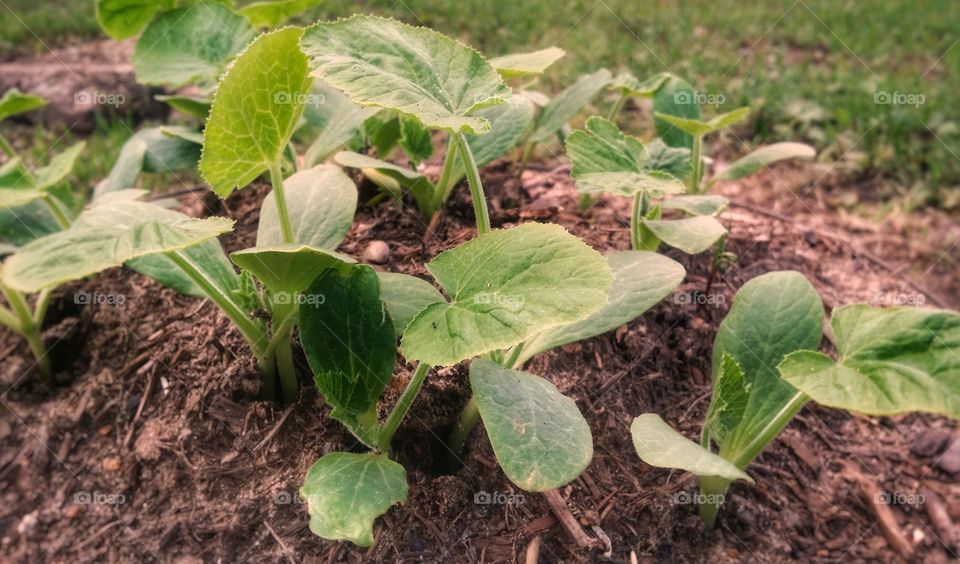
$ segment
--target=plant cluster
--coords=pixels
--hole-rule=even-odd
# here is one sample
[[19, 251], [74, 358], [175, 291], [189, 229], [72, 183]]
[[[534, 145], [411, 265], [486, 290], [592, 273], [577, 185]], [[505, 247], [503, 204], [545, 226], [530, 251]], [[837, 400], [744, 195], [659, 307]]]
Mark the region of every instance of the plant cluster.
[[[592, 461], [592, 432], [574, 402], [543, 377], [522, 368], [541, 352], [611, 331], [637, 318], [680, 286], [686, 272], [678, 262], [655, 252], [662, 242], [688, 253], [705, 252], [727, 232], [715, 217], [728, 204], [724, 198], [701, 193], [716, 180], [740, 178], [782, 158], [812, 157], [812, 149], [793, 143], [760, 148], [705, 182], [703, 138], [748, 117], [745, 108], [702, 121], [698, 105], [683, 101], [691, 86], [670, 74], [643, 81], [602, 70], [582, 77], [552, 100], [534, 89], [536, 78], [564, 54], [555, 48], [491, 59], [435, 31], [366, 15], [264, 32], [312, 3], [301, 1], [259, 2], [234, 11], [227, 3], [130, 2], [99, 0], [98, 19], [115, 38], [140, 34], [133, 65], [141, 82], [176, 87], [190, 84], [198, 95], [166, 97], [176, 108], [206, 118], [202, 127], [144, 129], [127, 144], [114, 171], [96, 189], [84, 212], [61, 189], [81, 144], [30, 174], [12, 153], [0, 176], [0, 204], [51, 216], [57, 224], [44, 234], [17, 239], [0, 277], [11, 310], [0, 309], [0, 321], [26, 336], [39, 360], [45, 359], [39, 333], [46, 304], [57, 285], [124, 264], [180, 292], [211, 299], [245, 337], [263, 375], [262, 396], [294, 403], [299, 396], [293, 345], [297, 336], [317, 386], [335, 417], [370, 451], [334, 452], [317, 459], [303, 480], [312, 531], [321, 537], [371, 545], [375, 519], [408, 496], [405, 468], [390, 458], [393, 440], [432, 369], [469, 363], [470, 397], [446, 442], [457, 454], [479, 420], [507, 477], [524, 491], [546, 491], [573, 481]], [[847, 306], [833, 312], [837, 361], [819, 352], [824, 310], [810, 283], [797, 273], [772, 273], [743, 286], [714, 343], [714, 393], [700, 445], [687, 441], [653, 414], [640, 415], [631, 428], [638, 453], [649, 464], [687, 469], [703, 476], [703, 492], [722, 492], [782, 429], [809, 398], [830, 406], [875, 414], [919, 410], [960, 417], [959, 365], [949, 352], [960, 346], [960, 316], [952, 312]], [[521, 170], [536, 146], [556, 137], [566, 148], [578, 190], [590, 197], [601, 192], [633, 198], [632, 248], [603, 256], [558, 225], [532, 223], [492, 230], [479, 167], [517, 148]], [[389, 196], [402, 200], [409, 195], [427, 220], [439, 215], [452, 192], [465, 178], [474, 208], [478, 236], [427, 262], [432, 281], [400, 273], [379, 272], [336, 251], [350, 230], [359, 195], [352, 178], [330, 161], [358, 170]], [[140, 171], [196, 167], [221, 199], [265, 176], [273, 187], [262, 204], [255, 246], [226, 255], [215, 238], [233, 228], [226, 218], [189, 219], [133, 189]], [[652, 97], [657, 136], [645, 142], [622, 132], [614, 122], [627, 98]], [[607, 117], [591, 116], [582, 130], [571, 131], [569, 121], [606, 88], [619, 94]], [[398, 353], [412, 369], [404, 390], [393, 406], [382, 406], [380, 396], [395, 375]], [[418, 170], [433, 154], [435, 133], [446, 138], [441, 174], [434, 182]], [[37, 106], [39, 100], [13, 92], [0, 101], [0, 117]], [[399, 147], [407, 166], [385, 160]], [[717, 507], [704, 506], [704, 518], [712, 525]], [[25, 294], [38, 293], [31, 312]]]

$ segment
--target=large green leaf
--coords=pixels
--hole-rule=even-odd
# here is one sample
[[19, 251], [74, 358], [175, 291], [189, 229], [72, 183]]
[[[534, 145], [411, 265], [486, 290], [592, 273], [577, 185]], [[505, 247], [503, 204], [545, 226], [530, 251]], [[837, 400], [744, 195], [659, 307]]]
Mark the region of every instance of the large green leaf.
[[161, 13], [149, 23], [138, 42], [132, 57], [132, 62], [138, 83], [164, 85], [176, 87], [196, 81], [203, 85], [213, 85], [231, 58], [252, 40], [256, 33], [246, 20], [221, 3], [211, 2], [202, 2]]
[[541, 74], [552, 65], [566, 54], [564, 50], [557, 47], [550, 47], [541, 50], [525, 53], [512, 54], [490, 59], [490, 63], [503, 78], [516, 78]]
[[195, 167], [200, 157], [200, 145], [187, 138], [197, 132], [193, 129], [181, 126], [165, 126], [142, 129], [136, 132], [123, 146], [116, 162], [107, 176], [94, 189], [94, 198], [106, 193], [135, 187], [140, 172], [163, 173], [171, 173]]
[[39, 190], [45, 190], [58, 184], [64, 180], [73, 170], [76, 160], [85, 147], [85, 142], [81, 141], [73, 145], [61, 153], [54, 156], [46, 166], [38, 168], [34, 174], [35, 178], [34, 187]]
[[612, 76], [608, 69], [600, 69], [594, 73], [580, 76], [575, 83], [550, 100], [543, 108], [531, 137], [531, 142], [544, 142], [560, 130], [586, 105], [611, 82]]
[[663, 468], [676, 468], [691, 472], [700, 476], [718, 476], [730, 480], [741, 479], [754, 482], [746, 473], [731, 463], [683, 436], [662, 420], [657, 414], [645, 413], [635, 418], [631, 426], [631, 432], [635, 449], [642, 460], [652, 466]]
[[324, 456], [311, 465], [299, 494], [307, 501], [310, 518], [310, 529], [314, 534], [329, 540], [347, 540], [361, 546], [373, 545], [373, 523], [376, 518], [385, 513], [395, 504], [405, 502], [408, 494], [406, 475], [402, 466], [380, 454], [359, 454], [334, 452]]
[[780, 378], [777, 367], [786, 355], [799, 350], [816, 349], [822, 337], [823, 305], [813, 286], [802, 274], [791, 271], [767, 273], [749, 281], [735, 295], [731, 310], [718, 329], [713, 348], [713, 374], [715, 380], [720, 371], [724, 356], [729, 355], [741, 369], [745, 384], [750, 386], [750, 394], [742, 421], [721, 446], [721, 454], [730, 461], [740, 457], [742, 449], [769, 430], [769, 426], [793, 400], [797, 392], [793, 387]]
[[521, 364], [540, 352], [605, 333], [632, 321], [672, 292], [683, 281], [685, 270], [682, 265], [660, 254], [642, 251], [622, 251], [607, 256], [607, 261], [614, 275], [614, 281], [610, 287], [607, 305], [584, 320], [568, 325], [551, 328], [535, 336], [525, 344], [520, 360]]
[[[284, 189], [293, 236], [293, 243], [324, 249], [334, 250], [345, 238], [353, 221], [357, 206], [357, 190], [352, 180], [337, 167], [329, 165], [320, 165], [313, 168], [299, 171], [284, 181]], [[265, 199], [261, 207], [257, 236], [257, 247], [263, 247], [284, 244], [275, 195], [272, 191]]]
[[[482, 135], [467, 135], [467, 141], [478, 166], [483, 166], [508, 152], [512, 148], [518, 145], [533, 123], [535, 110], [533, 104], [528, 98], [518, 95], [513, 95], [506, 103], [478, 111], [477, 115], [490, 121], [491, 129], [489, 133]], [[461, 162], [458, 156], [456, 163], [461, 169], [457, 178], [463, 175]]]
[[407, 274], [382, 272], [378, 274], [380, 278], [380, 288], [381, 296], [392, 319], [397, 333], [397, 337], [401, 337], [405, 329], [412, 319], [421, 311], [432, 304], [441, 303], [445, 301], [441, 293], [430, 283], [422, 279]]
[[96, 18], [102, 29], [114, 39], [119, 40], [135, 36], [142, 30], [158, 11], [172, 9], [175, 4], [175, 0], [95, 0]]
[[[654, 109], [656, 113], [669, 115], [688, 119], [699, 120], [700, 114], [698, 95], [687, 82], [675, 76], [671, 75], [654, 94]], [[655, 119], [656, 134], [669, 146], [691, 148], [693, 144], [693, 137], [681, 129], [661, 119]]]
[[0, 121], [12, 116], [42, 107], [47, 103], [42, 97], [32, 94], [26, 94], [15, 88], [6, 91], [0, 101]]
[[263, 0], [244, 5], [237, 11], [254, 26], [264, 28], [275, 28], [291, 18], [303, 12], [308, 9], [320, 4], [324, 0]]
[[318, 163], [360, 135], [361, 130], [365, 121], [379, 111], [379, 108], [362, 108], [353, 103], [343, 93], [318, 79], [313, 85], [312, 96], [307, 102], [304, 112], [304, 117], [307, 123], [319, 129], [319, 133], [305, 153], [305, 161], [309, 167]]
[[98, 199], [81, 215], [70, 229], [52, 234], [29, 243], [5, 262], [3, 270], [4, 283], [18, 290], [31, 292], [81, 278], [124, 263], [142, 256], [185, 249], [232, 230], [233, 221], [223, 218], [194, 219], [158, 206], [132, 199], [139, 195], [140, 191], [123, 191]]
[[780, 365], [780, 373], [785, 380], [821, 404], [874, 415], [889, 415], [913, 411], [933, 412], [960, 419], [960, 314], [951, 311], [908, 308], [875, 308], [863, 305], [849, 305], [834, 311], [831, 324], [839, 358], [836, 362], [819, 352], [805, 351], [790, 354]]
[[280, 303], [289, 303], [294, 299], [293, 295], [306, 289], [317, 276], [330, 269], [337, 269], [345, 273], [355, 261], [350, 257], [331, 251], [298, 244], [287, 244], [262, 247], [254, 247], [235, 252], [230, 255], [231, 260], [242, 269], [251, 273], [267, 288], [276, 295]]
[[[208, 281], [225, 294], [231, 296], [240, 291], [240, 279], [218, 240], [212, 239], [193, 246], [181, 252], [181, 258], [191, 263], [194, 267], [205, 275]], [[164, 254], [155, 254], [127, 261], [126, 266], [182, 294], [198, 297], [206, 297], [207, 293], [175, 263]]]
[[0, 190], [0, 209], [4, 209], [17, 208], [38, 200], [44, 196], [44, 191], [31, 188], [6, 188]]
[[380, 298], [380, 288], [376, 272], [366, 265], [343, 272], [328, 270], [320, 274], [311, 284], [304, 294], [307, 298], [300, 307], [300, 339], [318, 389], [333, 408], [331, 416], [343, 422], [361, 438], [369, 436], [369, 432], [376, 429], [376, 401], [392, 376], [396, 355], [396, 335], [394, 326]]
[[509, 479], [525, 491], [543, 491], [564, 485], [575, 479], [588, 466], [593, 454], [592, 438], [589, 427], [573, 400], [560, 393], [552, 383], [538, 376], [525, 372], [507, 369], [486, 359], [476, 359], [470, 365], [470, 382], [481, 418], [498, 461]]
[[605, 305], [613, 277], [609, 267], [601, 255], [559, 226], [530, 223], [514, 228], [492, 231], [458, 247], [442, 253], [426, 266], [450, 297], [450, 301], [429, 306], [414, 318], [408, 326], [402, 339], [402, 347], [407, 360], [418, 360], [433, 366], [449, 366], [484, 353], [518, 344], [534, 334], [550, 327], [582, 320]]
[[355, 16], [348, 19], [316, 24], [306, 29], [302, 41], [303, 50], [311, 60], [313, 75], [344, 91], [356, 104], [393, 109], [416, 117], [429, 127], [449, 130], [454, 132], [485, 133], [490, 127], [488, 120], [472, 115], [476, 110], [505, 101], [509, 91], [491, 65], [477, 52], [435, 31], [403, 24], [395, 20], [368, 16]]
[[299, 121], [311, 82], [307, 72], [307, 60], [298, 46], [302, 30], [297, 28], [285, 28], [278, 31], [263, 34], [235, 59], [223, 77], [216, 92], [205, 132], [200, 170], [215, 192], [225, 198], [236, 188], [246, 186], [263, 172], [279, 161]]
[[733, 180], [747, 177], [772, 164], [783, 160], [792, 159], [812, 160], [816, 153], [813, 147], [805, 144], [792, 142], [782, 142], [759, 148], [731, 164], [715, 177], [715, 180]]
[[[574, 131], [566, 140], [566, 149], [572, 163], [572, 174], [576, 181], [577, 190], [584, 193], [606, 192], [616, 195], [629, 196], [642, 191], [649, 191], [658, 194], [683, 192], [685, 187], [679, 179], [663, 171], [649, 169], [647, 165], [647, 154], [643, 145], [638, 139], [624, 134], [610, 121], [597, 117], [592, 117], [586, 121], [586, 129]], [[670, 168], [675, 167], [672, 157], [668, 160], [660, 151], [656, 164]]]
[[666, 244], [690, 254], [698, 254], [708, 249], [725, 234], [726, 230], [720, 222], [711, 216], [696, 216], [672, 220], [642, 220], [642, 225]]

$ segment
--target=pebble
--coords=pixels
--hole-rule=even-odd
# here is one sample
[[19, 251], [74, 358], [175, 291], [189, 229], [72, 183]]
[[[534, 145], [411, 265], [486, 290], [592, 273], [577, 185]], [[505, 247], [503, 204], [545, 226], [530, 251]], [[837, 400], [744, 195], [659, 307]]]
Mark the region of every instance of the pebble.
[[960, 472], [960, 436], [952, 441], [952, 443], [943, 454], [941, 458], [936, 463], [936, 465], [947, 472], [955, 474]]
[[943, 451], [947, 444], [951, 434], [949, 430], [945, 429], [930, 429], [916, 436], [911, 443], [910, 448], [911, 452], [917, 456], [932, 457]]
[[102, 460], [102, 467], [105, 471], [110, 472], [118, 472], [121, 468], [121, 462], [119, 458], [113, 457], [107, 457]]
[[390, 254], [390, 249], [386, 242], [375, 240], [368, 244], [362, 255], [363, 260], [369, 263], [378, 264], [384, 264], [389, 260]]

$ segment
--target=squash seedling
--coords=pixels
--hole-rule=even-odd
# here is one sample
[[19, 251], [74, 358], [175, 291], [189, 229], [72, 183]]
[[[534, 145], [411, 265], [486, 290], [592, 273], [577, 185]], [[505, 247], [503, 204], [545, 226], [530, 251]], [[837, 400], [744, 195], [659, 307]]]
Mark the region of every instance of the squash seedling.
[[873, 415], [891, 415], [913, 411], [932, 412], [960, 419], [960, 361], [955, 354], [960, 341], [960, 314], [952, 311], [848, 305], [834, 310], [831, 317], [832, 338], [837, 350], [837, 360], [817, 351], [823, 334], [823, 305], [813, 286], [797, 272], [774, 272], [752, 279], [737, 292], [731, 310], [717, 332], [713, 352], [713, 393], [699, 445], [677, 433], [653, 413], [636, 417], [630, 429], [637, 452], [651, 466], [683, 469], [701, 476], [700, 490], [707, 502], [699, 510], [708, 529], [713, 528], [722, 495], [734, 479], [752, 481], [743, 470], [769, 445], [810, 398], [827, 406]]

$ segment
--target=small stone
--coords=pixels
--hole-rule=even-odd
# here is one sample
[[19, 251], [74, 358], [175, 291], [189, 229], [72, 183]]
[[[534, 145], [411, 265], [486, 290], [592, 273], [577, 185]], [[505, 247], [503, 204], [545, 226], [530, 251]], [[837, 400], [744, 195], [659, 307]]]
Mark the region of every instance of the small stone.
[[363, 260], [369, 263], [378, 264], [384, 264], [389, 260], [390, 254], [390, 248], [385, 242], [378, 240], [374, 240], [368, 244], [362, 255]]
[[960, 438], [956, 438], [943, 454], [941, 458], [935, 464], [943, 470], [953, 474], [960, 472]]
[[103, 459], [102, 463], [102, 467], [105, 471], [110, 472], [119, 472], [122, 466], [120, 459], [115, 457], [108, 457]]
[[930, 429], [922, 432], [915, 436], [910, 445], [910, 449], [913, 454], [924, 457], [933, 457], [943, 451], [950, 437], [950, 431], [946, 429]]
[[38, 519], [35, 511], [24, 516], [18, 524], [17, 527], [17, 531], [20, 535], [29, 536], [36, 528], [38, 524]]
[[83, 505], [76, 504], [72, 504], [65, 507], [63, 512], [63, 516], [69, 520], [73, 520], [83, 513], [84, 509]]

